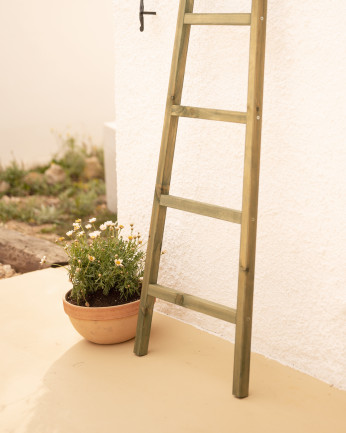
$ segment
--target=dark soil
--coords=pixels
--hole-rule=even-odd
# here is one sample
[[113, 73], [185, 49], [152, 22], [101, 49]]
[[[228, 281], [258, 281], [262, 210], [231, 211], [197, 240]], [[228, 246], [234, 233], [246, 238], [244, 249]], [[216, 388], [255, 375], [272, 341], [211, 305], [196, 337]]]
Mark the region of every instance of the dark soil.
[[[93, 307], [106, 307], [125, 304], [128, 303], [133, 302], [140, 299], [140, 294], [134, 294], [126, 299], [120, 296], [119, 292], [112, 289], [106, 297], [103, 293], [102, 290], [98, 290], [98, 291], [92, 294], [87, 297], [87, 301], [89, 305], [82, 305], [80, 306]], [[74, 305], [78, 305], [77, 302], [70, 298], [70, 292], [66, 298], [69, 303]]]

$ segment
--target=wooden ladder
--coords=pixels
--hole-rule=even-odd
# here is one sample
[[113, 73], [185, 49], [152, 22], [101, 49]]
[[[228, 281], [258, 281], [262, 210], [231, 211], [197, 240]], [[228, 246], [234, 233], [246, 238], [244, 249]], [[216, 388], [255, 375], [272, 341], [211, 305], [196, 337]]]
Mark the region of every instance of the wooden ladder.
[[[207, 14], [193, 13], [193, 0], [180, 0], [165, 115], [150, 229], [134, 352], [139, 356], [147, 355], [154, 303], [157, 298], [218, 318], [236, 325], [233, 379], [233, 394], [239, 398], [248, 397], [253, 300], [258, 196], [263, 90], [267, 0], [252, 0], [252, 13], [221, 13]], [[237, 310], [165, 287], [157, 284], [160, 259], [167, 207], [241, 224]], [[240, 211], [173, 196], [169, 194], [176, 137], [179, 117], [186, 117], [246, 124], [242, 210]], [[191, 25], [250, 25], [250, 43], [247, 112], [241, 112], [201, 108], [180, 105], [181, 100]]]

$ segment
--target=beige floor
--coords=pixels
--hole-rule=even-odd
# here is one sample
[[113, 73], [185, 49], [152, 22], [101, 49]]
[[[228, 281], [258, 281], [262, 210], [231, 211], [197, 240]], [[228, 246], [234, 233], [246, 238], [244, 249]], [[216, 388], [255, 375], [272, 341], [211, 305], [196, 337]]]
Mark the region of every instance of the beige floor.
[[113, 346], [98, 346], [81, 339], [75, 332], [63, 312], [60, 298], [67, 289], [67, 281], [64, 269], [47, 269], [0, 281], [0, 433], [53, 433], [126, 433], [130, 432], [159, 433], [220, 433], [224, 432], [327, 433], [346, 433], [346, 394], [306, 375], [254, 354], [252, 358], [251, 393], [247, 399], [239, 400], [231, 396], [233, 347], [230, 343], [160, 314], [154, 316], [149, 356], [139, 358], [132, 354], [133, 341]]

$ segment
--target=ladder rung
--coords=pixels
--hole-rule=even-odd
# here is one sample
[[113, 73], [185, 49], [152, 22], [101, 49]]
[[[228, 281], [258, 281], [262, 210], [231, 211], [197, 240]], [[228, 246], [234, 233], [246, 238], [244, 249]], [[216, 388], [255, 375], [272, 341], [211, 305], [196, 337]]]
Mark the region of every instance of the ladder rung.
[[251, 25], [251, 13], [216, 13], [212, 14], [198, 13], [186, 13], [184, 19], [184, 24], [195, 25]]
[[240, 211], [234, 210], [224, 207], [204, 203], [188, 199], [186, 199], [170, 195], [161, 195], [160, 200], [160, 205], [180, 210], [214, 218], [236, 223], [241, 224], [241, 217], [242, 213]]
[[188, 294], [183, 293], [167, 287], [156, 284], [149, 284], [148, 294], [171, 303], [208, 315], [235, 324], [236, 322], [236, 310], [226, 306], [216, 303]]
[[223, 110], [193, 107], [177, 105], [173, 105], [172, 108], [171, 115], [176, 116], [194, 118], [210, 120], [221, 121], [246, 124], [247, 120], [247, 113]]

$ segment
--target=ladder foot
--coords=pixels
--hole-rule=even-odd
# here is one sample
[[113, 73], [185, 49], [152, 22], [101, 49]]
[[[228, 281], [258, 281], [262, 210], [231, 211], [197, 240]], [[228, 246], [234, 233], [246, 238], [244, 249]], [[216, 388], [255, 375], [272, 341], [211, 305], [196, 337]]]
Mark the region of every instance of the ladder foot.
[[238, 399], [242, 399], [248, 397], [248, 394], [244, 395], [239, 395], [233, 394], [234, 397]]
[[151, 327], [153, 311], [154, 304], [156, 298], [148, 295], [145, 299], [142, 300], [139, 310], [136, 335], [134, 349], [134, 353], [138, 356], [145, 356], [148, 352], [148, 348], [150, 336]]
[[237, 377], [234, 377], [233, 380], [233, 391], [232, 393], [234, 397], [238, 399], [242, 399], [248, 397], [249, 393], [249, 387], [247, 382], [247, 384], [241, 383], [237, 383]]
[[135, 346], [134, 353], [135, 355], [139, 357], [141, 357], [147, 355], [148, 351], [148, 350], [142, 352], [140, 349], [136, 349], [136, 348]]

